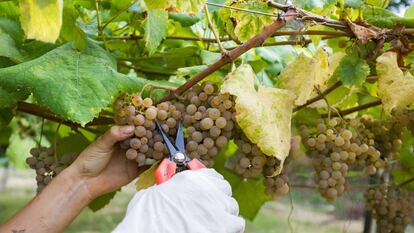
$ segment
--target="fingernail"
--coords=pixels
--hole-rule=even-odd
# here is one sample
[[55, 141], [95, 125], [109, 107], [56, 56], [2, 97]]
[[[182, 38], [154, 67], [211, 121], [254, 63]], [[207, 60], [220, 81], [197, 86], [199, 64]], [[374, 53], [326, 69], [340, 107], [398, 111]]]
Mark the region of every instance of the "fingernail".
[[130, 125], [126, 126], [123, 126], [121, 129], [122, 133], [125, 134], [130, 134], [134, 132], [135, 128], [134, 126]]

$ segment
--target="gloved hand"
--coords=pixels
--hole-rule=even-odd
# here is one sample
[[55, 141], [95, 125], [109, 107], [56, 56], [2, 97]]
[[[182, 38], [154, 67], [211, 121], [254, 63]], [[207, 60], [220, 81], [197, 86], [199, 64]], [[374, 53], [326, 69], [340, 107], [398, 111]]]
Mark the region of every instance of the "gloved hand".
[[244, 231], [245, 222], [244, 219], [238, 216], [239, 211], [237, 202], [231, 196], [231, 188], [228, 182], [222, 178], [224, 177], [212, 169], [199, 169], [180, 172], [166, 182], [160, 185], [156, 185], [138, 192], [129, 203], [126, 215], [122, 221], [112, 233], [223, 233], [238, 233]]

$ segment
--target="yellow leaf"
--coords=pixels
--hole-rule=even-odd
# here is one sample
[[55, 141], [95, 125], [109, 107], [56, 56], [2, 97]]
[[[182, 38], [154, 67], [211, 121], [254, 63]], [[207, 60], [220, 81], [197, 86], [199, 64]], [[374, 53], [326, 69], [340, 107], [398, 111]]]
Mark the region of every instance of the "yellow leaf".
[[153, 186], [155, 183], [155, 171], [158, 167], [160, 161], [155, 162], [157, 163], [152, 164], [152, 166], [141, 174], [138, 179], [136, 183], [136, 190], [138, 191]]
[[402, 109], [414, 102], [414, 77], [408, 72], [404, 73], [399, 67], [397, 61], [397, 54], [393, 52], [387, 52], [378, 57], [376, 67], [378, 78], [378, 95], [382, 102], [385, 112], [389, 114], [394, 110]]
[[221, 93], [227, 93], [236, 96], [235, 104], [236, 114], [236, 121], [247, 137], [260, 148], [263, 153], [267, 155], [276, 157], [281, 163], [281, 164], [275, 175], [279, 173], [285, 159], [288, 155], [290, 148], [291, 126], [291, 119], [294, 97], [292, 91], [260, 86], [256, 92], [255, 85], [255, 75], [253, 70], [250, 65], [242, 65], [233, 72], [229, 74], [221, 87]]
[[62, 20], [63, 0], [20, 0], [19, 4], [20, 6], [20, 19], [22, 27], [26, 35], [26, 39], [34, 39], [46, 42], [54, 43], [59, 36], [62, 24]]
[[328, 55], [326, 51], [320, 48], [312, 58], [311, 58], [303, 54], [303, 53], [284, 69], [279, 76], [279, 85], [281, 88], [289, 90], [296, 94], [295, 105], [301, 105], [305, 104], [307, 100], [311, 98], [314, 92], [314, 87], [322, 87], [329, 78], [330, 76], [330, 72], [328, 62]]

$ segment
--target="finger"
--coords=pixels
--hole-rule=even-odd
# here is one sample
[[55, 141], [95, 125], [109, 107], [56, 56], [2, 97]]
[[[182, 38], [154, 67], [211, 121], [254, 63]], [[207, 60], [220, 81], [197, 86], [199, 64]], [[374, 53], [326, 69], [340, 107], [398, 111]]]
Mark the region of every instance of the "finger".
[[236, 216], [232, 215], [228, 215], [225, 219], [226, 220], [226, 224], [225, 225], [226, 231], [224, 232], [233, 233], [240, 233], [244, 232], [245, 226], [245, 221], [243, 218]]
[[239, 206], [237, 202], [234, 198], [230, 197], [229, 196], [226, 200], [226, 211], [230, 214], [236, 216], [240, 215], [239, 214]]
[[206, 175], [211, 176], [218, 179], [224, 179], [224, 177], [219, 173], [213, 169], [211, 168], [205, 168], [197, 170], [199, 172]]
[[116, 143], [129, 137], [133, 135], [135, 127], [130, 125], [126, 125], [128, 126], [112, 126], [109, 130], [105, 132], [105, 134], [98, 138], [96, 142], [100, 149], [105, 150], [111, 150], [115, 144]]

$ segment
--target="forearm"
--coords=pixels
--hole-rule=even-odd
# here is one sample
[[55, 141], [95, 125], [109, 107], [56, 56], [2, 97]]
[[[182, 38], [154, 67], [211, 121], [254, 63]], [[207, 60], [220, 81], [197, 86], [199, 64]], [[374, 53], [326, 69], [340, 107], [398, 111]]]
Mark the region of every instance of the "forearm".
[[38, 233], [42, 233], [46, 232], [50, 233], [61, 232], [68, 226], [81, 211], [90, 202], [92, 198], [89, 193], [86, 181], [80, 177], [69, 167], [58, 176], [37, 196], [23, 209], [2, 226], [0, 226], [0, 232], [3, 233], [13, 232], [21, 230], [26, 230], [23, 232]]

